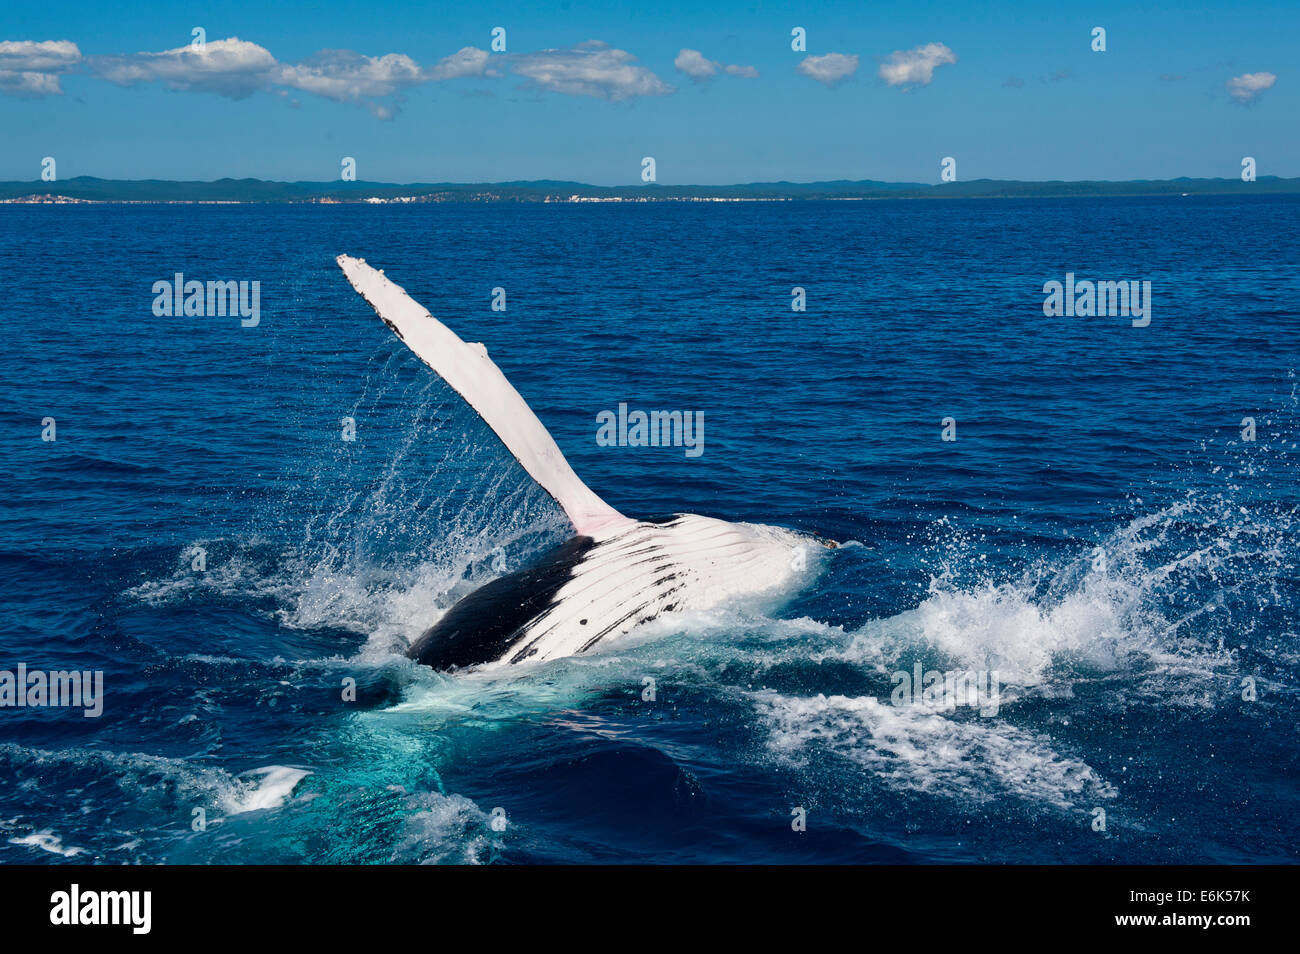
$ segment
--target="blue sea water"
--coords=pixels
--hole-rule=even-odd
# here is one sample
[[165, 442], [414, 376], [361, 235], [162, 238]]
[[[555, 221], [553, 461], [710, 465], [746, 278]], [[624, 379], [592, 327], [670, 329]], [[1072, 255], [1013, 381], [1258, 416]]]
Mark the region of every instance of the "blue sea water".
[[[1300, 203], [1294, 198], [1173, 198], [603, 205], [5, 207], [0, 212], [0, 272], [4, 274], [0, 486], [0, 669], [103, 670], [104, 714], [57, 708], [0, 708], [0, 862], [1294, 862], [1300, 854], [1297, 426], [1300, 422]], [[566, 538], [565, 519], [468, 408], [382, 325], [333, 264], [341, 251], [366, 257], [468, 340], [482, 340], [592, 489], [634, 517], [690, 512], [810, 531], [842, 542], [779, 607], [667, 618], [589, 655], [500, 673], [437, 674], [405, 660], [401, 650], [463, 593]], [[260, 281], [260, 324], [245, 328], [236, 317], [155, 317], [152, 285], [179, 272], [188, 279]], [[1044, 316], [1042, 285], [1070, 272], [1079, 279], [1151, 281], [1152, 319]], [[704, 413], [705, 450], [598, 446], [595, 416], [619, 406]], [[996, 713], [893, 700], [896, 673], [996, 670], [1002, 689]], [[791, 311], [792, 287], [806, 288], [807, 311]], [[506, 288], [507, 311], [492, 311], [492, 288]]]

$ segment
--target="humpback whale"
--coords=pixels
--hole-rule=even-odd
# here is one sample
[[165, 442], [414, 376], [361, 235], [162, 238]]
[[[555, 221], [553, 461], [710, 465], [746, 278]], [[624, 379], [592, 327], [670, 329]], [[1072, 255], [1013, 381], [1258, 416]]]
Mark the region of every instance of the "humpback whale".
[[683, 514], [661, 521], [637, 520], [620, 513], [585, 485], [573, 471], [548, 431], [479, 343], [465, 342], [366, 260], [341, 254], [336, 260], [349, 281], [391, 330], [483, 419], [530, 476], [562, 507], [576, 535], [526, 568], [494, 579], [460, 599], [410, 645], [407, 656], [439, 671], [534, 662], [581, 654], [666, 613], [705, 610], [790, 587], [806, 564], [809, 545], [835, 546], [782, 528]]

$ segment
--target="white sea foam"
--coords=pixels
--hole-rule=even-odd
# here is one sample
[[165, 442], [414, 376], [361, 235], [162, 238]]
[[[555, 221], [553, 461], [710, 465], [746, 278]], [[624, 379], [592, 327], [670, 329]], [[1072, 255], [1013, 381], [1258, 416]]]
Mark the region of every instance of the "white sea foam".
[[284, 804], [302, 779], [313, 773], [306, 770], [277, 765], [273, 765], [244, 772], [235, 779], [235, 786], [223, 795], [222, 803], [228, 814], [233, 815], [253, 811], [274, 809]]
[[195, 764], [187, 760], [141, 753], [83, 749], [43, 750], [10, 743], [0, 745], [0, 758], [12, 764], [40, 770], [32, 784], [42, 784], [41, 780], [50, 779], [54, 785], [62, 773], [90, 773], [92, 777], [111, 781], [143, 809], [173, 810], [178, 806], [186, 810], [201, 807], [228, 815], [278, 808], [284, 804], [302, 779], [313, 773], [306, 770], [277, 765], [263, 767], [235, 776], [220, 768]]
[[489, 860], [493, 845], [502, 837], [490, 829], [490, 815], [480, 809], [473, 800], [461, 795], [446, 795], [436, 792], [425, 792], [407, 796], [406, 807], [414, 810], [404, 818], [401, 838], [390, 859], [395, 862], [428, 864], [441, 863], [479, 864]]
[[[277, 554], [266, 539], [255, 536], [243, 539], [197, 538], [176, 551], [174, 569], [165, 577], [144, 581], [126, 590], [122, 596], [154, 607], [180, 603], [196, 597], [234, 597], [276, 600], [288, 600], [296, 590], [296, 581], [276, 571]], [[204, 554], [204, 569], [193, 569], [195, 556], [200, 549]]]
[[1057, 754], [1048, 738], [1002, 722], [977, 718], [959, 719], [922, 705], [894, 706], [871, 697], [823, 696], [797, 697], [764, 690], [753, 695], [755, 707], [768, 732], [767, 750], [779, 759], [799, 767], [830, 755], [843, 758], [894, 787], [982, 802], [1003, 794], [1044, 802], [1066, 809], [1116, 795], [1115, 789], [1082, 760]]
[[48, 828], [25, 836], [10, 838], [8, 843], [35, 847], [65, 857], [74, 857], [85, 852], [85, 849], [78, 847], [64, 847], [60, 837]]
[[[994, 581], [984, 578], [959, 583], [947, 567], [932, 578], [927, 596], [913, 609], [864, 625], [845, 647], [832, 649], [824, 656], [872, 666], [880, 673], [907, 667], [923, 652], [952, 668], [997, 671], [1003, 686], [1032, 689], [1038, 694], [1068, 693], [1074, 681], [1123, 674], [1139, 677], [1144, 690], [1163, 690], [1168, 702], [1206, 703], [1202, 690], [1233, 666], [1232, 646], [1222, 647], [1203, 625], [1198, 633], [1192, 623], [1217, 612], [1227, 592], [1219, 579], [1265, 562], [1275, 542], [1258, 539], [1266, 530], [1217, 527], [1217, 517], [1181, 504], [1131, 521], [1097, 547], [1084, 549], [1053, 566], [1039, 566], [1015, 579]], [[1194, 516], [1205, 524], [1186, 528]], [[1173, 542], [1175, 529], [1185, 537]], [[1190, 596], [1205, 589], [1207, 596]]]

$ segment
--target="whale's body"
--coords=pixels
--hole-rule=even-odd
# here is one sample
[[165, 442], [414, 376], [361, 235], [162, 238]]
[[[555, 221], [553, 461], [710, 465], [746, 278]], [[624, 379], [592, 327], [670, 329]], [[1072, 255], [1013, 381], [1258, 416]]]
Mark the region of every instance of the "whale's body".
[[459, 601], [411, 646], [411, 657], [440, 669], [501, 661], [510, 664], [581, 654], [602, 641], [612, 640], [665, 613], [711, 609], [745, 595], [778, 587], [791, 575], [793, 536], [776, 528], [733, 523], [695, 515], [681, 515], [665, 523], [633, 522], [594, 537], [578, 535], [527, 569], [495, 579]]
[[489, 582], [457, 602], [411, 645], [407, 656], [441, 670], [498, 664], [534, 662], [583, 653], [665, 613], [707, 610], [784, 587], [793, 582], [809, 539], [779, 528], [684, 514], [662, 522], [637, 521], [610, 507], [577, 477], [544, 426], [491, 360], [482, 344], [464, 342], [384, 275], [360, 259], [340, 255], [338, 263], [355, 289], [370, 303], [389, 327], [481, 416], [530, 475], [562, 506], [578, 534], [531, 566]]

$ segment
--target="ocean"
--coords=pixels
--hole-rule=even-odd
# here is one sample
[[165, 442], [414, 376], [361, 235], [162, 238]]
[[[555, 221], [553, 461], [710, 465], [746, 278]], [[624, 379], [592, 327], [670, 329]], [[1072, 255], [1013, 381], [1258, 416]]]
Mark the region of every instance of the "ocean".
[[[1300, 421], [1300, 198], [1281, 196], [822, 202], [362, 206], [7, 206], [0, 210], [4, 324], [0, 544], [3, 657], [0, 672], [0, 861], [15, 863], [956, 863], [1295, 862], [1300, 854], [1300, 603], [1297, 426]], [[470, 409], [377, 319], [334, 264], [340, 252], [366, 257], [468, 341], [482, 341], [590, 487], [626, 514], [643, 518], [685, 512], [789, 528], [840, 542], [774, 601], [665, 618], [585, 655], [506, 671], [437, 673], [406, 660], [403, 649], [460, 596], [567, 539], [565, 518]], [[685, 413], [703, 422], [701, 449], [599, 442], [597, 418], [620, 407]], [[258, 282], [258, 316], [155, 314], [156, 283], [188, 280]], [[1150, 282], [1146, 316], [1045, 313], [1047, 283]], [[101, 712], [23, 694], [23, 671], [102, 673]], [[980, 674], [995, 703], [905, 691], [931, 675]]]

